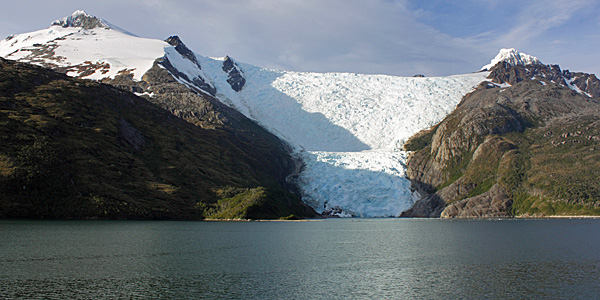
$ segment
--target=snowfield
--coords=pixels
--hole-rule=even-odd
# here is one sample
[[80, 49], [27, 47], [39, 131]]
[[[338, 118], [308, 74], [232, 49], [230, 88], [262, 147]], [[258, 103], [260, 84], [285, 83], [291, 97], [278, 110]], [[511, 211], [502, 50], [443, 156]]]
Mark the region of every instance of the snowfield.
[[[88, 79], [99, 80], [103, 78], [113, 78], [121, 72], [129, 71], [134, 74], [134, 79], [139, 80], [153, 65], [155, 59], [164, 55], [164, 48], [171, 46], [164, 41], [137, 37], [115, 29], [98, 28], [91, 30], [70, 27], [64, 28], [60, 26], [52, 26], [48, 29], [17, 35], [11, 38], [0, 41], [0, 56], [8, 59], [37, 64], [41, 64], [42, 61], [59, 67], [82, 66], [92, 63], [106, 64], [106, 68], [99, 68], [92, 74], [84, 77]], [[43, 58], [38, 54], [40, 50], [47, 51], [47, 58]], [[66, 74], [75, 77], [79, 76], [81, 72], [73, 71]]]
[[[157, 58], [166, 57], [176, 69], [191, 79], [199, 77], [217, 90], [216, 96], [224, 103], [235, 108], [287, 142], [293, 149], [295, 156], [304, 162], [304, 168], [297, 177], [305, 201], [319, 212], [330, 211], [342, 216], [362, 216], [366, 217], [395, 216], [410, 208], [419, 196], [411, 192], [410, 183], [405, 177], [407, 153], [401, 150], [404, 141], [414, 134], [439, 122], [455, 108], [461, 98], [481, 82], [486, 80], [487, 72], [443, 77], [404, 77], [342, 73], [315, 73], [272, 70], [235, 62], [247, 82], [240, 92], [234, 91], [227, 81], [229, 75], [223, 71], [223, 60], [196, 55], [200, 67], [176, 51], [174, 47], [163, 41], [136, 37], [122, 30], [103, 28], [85, 29], [73, 27], [52, 26], [48, 29], [19, 35], [0, 41], [0, 55], [8, 59], [64, 67], [99, 65], [103, 66], [85, 74], [84, 69], [70, 68], [68, 75], [97, 80], [108, 77], [113, 78], [121, 72], [133, 73], [133, 80], [140, 80]], [[186, 80], [185, 85], [194, 85]]]

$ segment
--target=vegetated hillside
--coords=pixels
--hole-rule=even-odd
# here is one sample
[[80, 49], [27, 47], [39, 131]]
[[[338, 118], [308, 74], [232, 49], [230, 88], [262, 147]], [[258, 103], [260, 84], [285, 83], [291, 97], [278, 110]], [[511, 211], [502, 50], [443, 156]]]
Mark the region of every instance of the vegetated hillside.
[[[491, 70], [490, 77], [494, 82], [503, 83], [509, 82], [513, 86], [505, 87], [490, 83], [483, 83], [472, 93], [464, 97], [455, 111], [439, 124], [411, 138], [404, 148], [415, 151], [409, 159], [407, 174], [416, 189], [427, 195], [402, 215], [417, 217], [489, 217], [571, 215], [600, 215], [600, 121], [600, 101], [595, 97], [598, 80], [594, 75], [585, 74], [590, 89], [584, 89], [581, 94], [569, 88], [568, 83], [552, 76], [553, 72], [563, 73], [555, 66], [511, 66], [501, 63]], [[578, 78], [566, 78], [572, 82]]]
[[285, 177], [292, 172], [295, 165], [277, 138], [252, 131], [246, 135], [228, 128], [202, 129], [131, 93], [91, 81], [74, 79], [45, 69], [0, 59], [0, 217], [35, 218], [175, 219], [308, 217], [315, 214], [291, 192]]

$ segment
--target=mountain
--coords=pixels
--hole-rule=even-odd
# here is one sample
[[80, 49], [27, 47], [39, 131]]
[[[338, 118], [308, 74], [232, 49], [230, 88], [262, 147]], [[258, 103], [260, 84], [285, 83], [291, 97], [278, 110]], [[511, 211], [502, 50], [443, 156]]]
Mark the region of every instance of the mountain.
[[[132, 94], [123, 95], [102, 84], [82, 92], [72, 86], [94, 85], [86, 80], [62, 84], [70, 81], [55, 74], [46, 74], [41, 69], [28, 70], [26, 66], [2, 62], [5, 69], [2, 93], [4, 126], [2, 195], [3, 216], [16, 217], [26, 216], [72, 218], [84, 217], [113, 218], [276, 218], [294, 215], [298, 217], [314, 216], [314, 212], [300, 201], [296, 187], [286, 178], [297, 171], [297, 163], [289, 155], [288, 145], [237, 111], [223, 104], [210, 94], [210, 85], [204, 85], [200, 66], [191, 61], [195, 56], [184, 46], [171, 45], [176, 37], [167, 42], [136, 37], [98, 18], [77, 11], [73, 15], [54, 22], [49, 29], [10, 37], [0, 42], [1, 55], [10, 59], [40, 65], [73, 77], [91, 79], [129, 90], [148, 99], [142, 101]], [[52, 164], [40, 164], [45, 180], [37, 177], [34, 190], [21, 183], [24, 170], [32, 168], [37, 159], [21, 161], [22, 151], [37, 153], [39, 147], [50, 149]], [[88, 107], [85, 98], [75, 98], [73, 103], [61, 103], [71, 90], [92, 99], [107, 98], [103, 107]], [[64, 204], [53, 206], [48, 204], [59, 197], [50, 192], [53, 186], [66, 188]], [[227, 72], [220, 69], [224, 77], [237, 78], [234, 63], [225, 60], [218, 63], [231, 67]], [[121, 109], [118, 100], [129, 103], [126, 118], [121, 111], [111, 111], [112, 106]], [[23, 102], [22, 96], [28, 99], [48, 99], [52, 104]], [[36, 118], [42, 118], [44, 124], [51, 124], [50, 129], [34, 127]], [[90, 199], [102, 199], [108, 209], [95, 207]], [[46, 208], [25, 201], [30, 198], [40, 198]], [[58, 115], [74, 115], [76, 120], [65, 123]], [[54, 174], [55, 163], [64, 166], [64, 174]], [[171, 113], [167, 116], [156, 112], [156, 104]], [[55, 106], [57, 111], [45, 111], [48, 105]], [[61, 182], [55, 184], [48, 180], [56, 177]], [[110, 116], [105, 120], [98, 120], [99, 116]], [[14, 123], [15, 115], [22, 123]], [[49, 89], [52, 95], [40, 92]], [[14, 187], [26, 186], [23, 191]], [[29, 111], [37, 111], [29, 117]]]
[[149, 219], [256, 218], [311, 217], [315, 213], [300, 201], [299, 197], [288, 191], [291, 187], [286, 181], [286, 176], [296, 167], [282, 145], [276, 146], [276, 138], [265, 132], [248, 139], [235, 130], [225, 128], [203, 129], [179, 118], [134, 94], [103, 84], [87, 80], [73, 79], [46, 69], [0, 59], [0, 217], [70, 218]]
[[441, 122], [411, 138], [404, 147], [414, 152], [409, 160], [407, 174], [413, 183], [413, 187], [425, 195], [403, 216], [422, 217], [490, 217], [600, 214], [600, 184], [597, 179], [600, 175], [600, 100], [598, 92], [599, 81], [594, 74], [563, 72], [557, 65], [544, 65], [536, 58], [510, 50], [503, 50], [492, 62], [488, 78], [493, 82], [482, 82], [477, 89], [463, 98], [455, 110]]
[[73, 77], [95, 80], [134, 92], [187, 121], [206, 129], [228, 129], [251, 140], [261, 128], [247, 129], [248, 117], [284, 141], [290, 148], [300, 167], [299, 172], [287, 176], [291, 183], [298, 185], [303, 200], [319, 212], [329, 214], [367, 216], [396, 216], [413, 205], [418, 196], [411, 191], [409, 182], [404, 175], [406, 153], [400, 150], [404, 140], [420, 130], [438, 122], [451, 111], [464, 95], [485, 78], [483, 73], [431, 78], [335, 73], [306, 73], [272, 70], [241, 63], [230, 57], [210, 58], [193, 53], [176, 35], [163, 41], [139, 38], [98, 18], [79, 11], [70, 16], [54, 22], [51, 28], [12, 36], [0, 42], [0, 55], [8, 59], [31, 63], [50, 68]]
[[[297, 166], [297, 170], [287, 174], [287, 183], [298, 186], [303, 201], [321, 214], [345, 216], [397, 216], [412, 208], [416, 201], [429, 194], [432, 190], [416, 188], [408, 158], [415, 146], [412, 141], [405, 147], [405, 142], [422, 130], [435, 126], [454, 111], [467, 94], [473, 95], [489, 84], [503, 88], [516, 85], [522, 81], [540, 80], [549, 85], [561, 85], [573, 92], [588, 97], [597, 97], [598, 83], [594, 75], [564, 71], [557, 67], [543, 65], [540, 60], [512, 49], [503, 49], [490, 65], [475, 73], [443, 77], [405, 77], [343, 73], [323, 73], [295, 72], [267, 69], [240, 62], [231, 57], [215, 58], [204, 57], [190, 50], [179, 37], [172, 36], [163, 41], [137, 37], [105, 21], [78, 11], [71, 16], [55, 22], [49, 29], [12, 36], [0, 42], [0, 57], [45, 66], [74, 77], [100, 81], [132, 92], [201, 128], [231, 130], [238, 137], [261, 144], [255, 137], [264, 135], [264, 128], [286, 144]], [[277, 147], [273, 138], [264, 139], [273, 143]]]

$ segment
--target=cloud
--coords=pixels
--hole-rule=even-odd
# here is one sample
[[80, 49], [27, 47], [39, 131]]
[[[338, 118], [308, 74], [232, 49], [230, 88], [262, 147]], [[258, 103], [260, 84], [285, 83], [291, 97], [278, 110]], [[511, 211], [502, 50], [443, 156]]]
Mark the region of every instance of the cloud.
[[423, 1], [393, 0], [232, 0], [224, 1], [202, 0], [111, 0], [93, 1], [69, 0], [50, 2], [40, 0], [16, 1], [9, 11], [0, 12], [1, 31], [7, 34], [31, 31], [47, 27], [50, 22], [77, 9], [83, 9], [142, 37], [163, 39], [177, 33], [191, 49], [204, 56], [220, 56], [229, 55], [241, 61], [266, 67], [301, 71], [375, 73], [409, 76], [420, 72], [428, 76], [464, 73], [477, 70], [492, 59], [501, 47], [515, 47], [540, 57], [544, 62], [561, 63], [567, 47], [577, 56], [569, 58], [568, 62], [577, 63], [577, 57], [593, 57], [592, 50], [597, 49], [598, 15], [599, 5], [592, 0], [557, 1], [473, 0], [450, 2], [441, 0]]
[[528, 2], [521, 11], [516, 20], [516, 25], [505, 34], [501, 35], [495, 43], [506, 44], [510, 43], [516, 46], [527, 45], [532, 41], [554, 28], [564, 25], [577, 13], [584, 9], [590, 7], [591, 2], [586, 0], [574, 1], [558, 1], [542, 1]]
[[[414, 12], [408, 9], [404, 1], [388, 1], [330, 0], [282, 1], [254, 0], [220, 2], [216, 6], [214, 1], [194, 1], [193, 5], [181, 1], [169, 6], [159, 0], [148, 4], [138, 3], [147, 7], [164, 10], [165, 20], [158, 21], [165, 23], [176, 21], [179, 25], [179, 33], [187, 44], [201, 54], [212, 56], [221, 56], [228, 54], [240, 60], [263, 66], [304, 71], [338, 71], [411, 75], [417, 73], [426, 73], [434, 75], [454, 73], [470, 54], [477, 52], [466, 40], [456, 39], [418, 21]], [[427, 62], [437, 64], [430, 67]]]
[[598, 34], [600, 28], [599, 24], [593, 21], [597, 16], [596, 12], [600, 9], [600, 3], [593, 0], [578, 0], [565, 2], [560, 0], [544, 1], [537, 1], [519, 2], [523, 5], [514, 19], [514, 25], [506, 29], [505, 33], [499, 32], [497, 38], [489, 40], [488, 44], [497, 48], [506, 47], [513, 47], [539, 57], [544, 63], [560, 64], [562, 68], [598, 74], [600, 70], [600, 63], [597, 59], [597, 50], [600, 45]]

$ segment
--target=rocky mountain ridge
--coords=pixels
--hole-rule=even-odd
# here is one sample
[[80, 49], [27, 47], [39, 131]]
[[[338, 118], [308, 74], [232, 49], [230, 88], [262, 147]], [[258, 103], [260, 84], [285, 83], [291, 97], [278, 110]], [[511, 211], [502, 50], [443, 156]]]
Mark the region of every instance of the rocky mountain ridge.
[[420, 217], [483, 217], [538, 216], [562, 214], [600, 214], [600, 186], [597, 182], [600, 157], [596, 154], [600, 144], [600, 100], [597, 96], [598, 79], [592, 74], [575, 73], [561, 71], [559, 67], [539, 64], [516, 64], [500, 61], [490, 71], [489, 77], [494, 83], [483, 83], [474, 91], [465, 97], [453, 112], [443, 121], [430, 129], [415, 136], [407, 143], [406, 148], [415, 151], [409, 159], [407, 175], [413, 183], [413, 187], [426, 195], [403, 216]]
[[59, 20], [57, 20], [51, 23], [52, 26], [71, 27], [79, 27], [84, 29], [105, 28], [110, 28], [111, 26], [105, 21], [99, 18], [92, 16], [81, 10], [77, 10], [71, 15]]
[[503, 60], [495, 67], [491, 69], [489, 77], [491, 81], [500, 84], [506, 84], [513, 85], [524, 80], [537, 80], [547, 81], [552, 84], [557, 84], [561, 86], [569, 88], [581, 94], [594, 98], [600, 98], [600, 81], [594, 74], [590, 74], [579, 72], [572, 72], [568, 70], [561, 70], [560, 66], [556, 65], [531, 64], [525, 65], [520, 64], [513, 66]]

